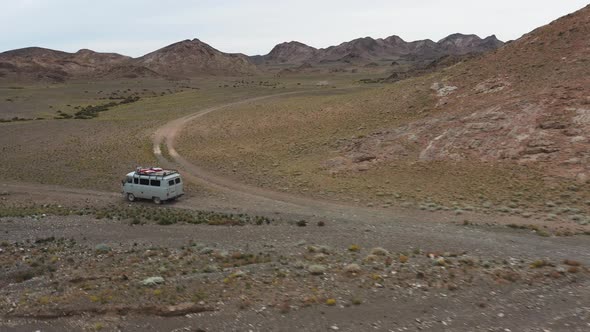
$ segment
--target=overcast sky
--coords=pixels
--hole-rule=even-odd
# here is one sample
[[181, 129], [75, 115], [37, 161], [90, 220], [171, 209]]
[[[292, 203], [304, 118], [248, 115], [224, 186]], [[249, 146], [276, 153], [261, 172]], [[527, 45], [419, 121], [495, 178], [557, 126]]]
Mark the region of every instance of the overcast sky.
[[360, 37], [383, 38], [395, 34], [408, 41], [428, 38], [436, 41], [452, 33], [473, 33], [483, 37], [494, 34], [503, 41], [515, 39], [537, 27], [584, 7], [588, 0], [495, 0], [489, 1], [467, 0], [339, 0], [335, 1], [303, 0], [292, 1], [260, 0], [243, 1], [233, 0], [95, 0], [0, 0], [0, 52], [23, 47], [38, 46], [73, 52], [83, 48], [106, 52], [115, 52], [132, 56], [139, 56], [180, 40], [197, 38], [225, 52], [239, 52], [251, 55], [268, 53], [274, 45], [284, 41], [298, 40], [314, 47], [325, 47]]

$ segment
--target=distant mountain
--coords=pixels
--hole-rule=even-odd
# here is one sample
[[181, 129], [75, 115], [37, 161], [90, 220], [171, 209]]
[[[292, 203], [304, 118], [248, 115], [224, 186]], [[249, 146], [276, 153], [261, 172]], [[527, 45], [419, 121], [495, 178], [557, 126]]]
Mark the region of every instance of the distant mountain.
[[100, 53], [84, 49], [74, 53], [70, 53], [42, 48], [36, 47], [32, 47], [9, 51], [0, 54], [0, 77], [3, 77], [14, 80], [45, 80], [61, 82], [73, 78], [96, 77], [102, 77], [111, 75], [112, 68], [127, 66], [134, 67], [131, 63], [131, 58], [123, 55], [112, 53]]
[[62, 82], [69, 79], [84, 78], [108, 78], [112, 79], [123, 78], [150, 77], [186, 77], [200, 75], [240, 75], [256, 73], [256, 66], [243, 54], [226, 54], [196, 39], [179, 42], [165, 47], [136, 59], [118, 54], [112, 53], [100, 53], [85, 49], [71, 53], [36, 47], [24, 48], [0, 53], [0, 79], [10, 80], [43, 81]]
[[474, 35], [453, 34], [437, 42], [426, 40], [407, 42], [397, 36], [391, 36], [384, 39], [361, 38], [323, 49], [318, 49], [296, 41], [287, 42], [276, 45], [268, 55], [249, 57], [245, 55], [224, 53], [197, 39], [186, 40], [172, 44], [138, 58], [134, 58], [114, 53], [101, 53], [86, 49], [71, 53], [36, 47], [25, 48], [0, 53], [0, 79], [8, 80], [49, 81], [61, 82], [69, 79], [86, 78], [95, 79], [106, 78], [110, 79], [144, 77], [187, 77], [203, 75], [225, 75], [236, 76], [257, 74], [258, 70], [257, 65], [279, 65], [296, 68], [302, 65], [341, 64], [366, 65], [375, 66], [379, 62], [393, 62], [401, 59], [406, 67], [422, 67], [437, 59], [449, 55], [461, 55], [471, 53], [480, 53], [495, 49], [504, 44], [493, 36], [483, 39]]
[[392, 61], [400, 58], [409, 59], [413, 61], [421, 61], [432, 60], [449, 55], [461, 55], [471, 53], [481, 53], [500, 48], [504, 43], [492, 36], [482, 39], [475, 35], [453, 34], [437, 42], [425, 40], [406, 42], [398, 36], [391, 36], [384, 39], [374, 39], [370, 37], [360, 38], [323, 49], [316, 49], [299, 42], [283, 43], [275, 46], [268, 55], [252, 57], [252, 60], [259, 64], [270, 65], [286, 64], [299, 65], [306, 63], [316, 64], [339, 63], [367, 64], [376, 61]]
[[164, 75], [175, 76], [189, 76], [201, 74], [212, 74], [235, 75], [253, 74], [257, 71], [256, 67], [244, 54], [230, 54], [221, 52], [207, 44], [197, 39], [186, 40], [176, 43], [170, 45], [148, 54], [134, 60], [137, 65], [143, 66], [156, 72]]
[[[277, 64], [286, 63], [304, 63], [309, 59], [313, 59], [319, 51], [315, 48], [296, 41], [292, 41], [279, 44], [274, 47], [268, 55], [255, 58], [255, 62], [262, 65], [265, 61]], [[257, 59], [263, 60], [261, 62]]]
[[490, 36], [484, 39], [482, 39], [476, 35], [453, 34], [441, 40], [437, 44], [441, 50], [450, 55], [459, 55], [471, 53], [482, 53], [499, 48], [505, 44], [498, 40], [495, 35]]

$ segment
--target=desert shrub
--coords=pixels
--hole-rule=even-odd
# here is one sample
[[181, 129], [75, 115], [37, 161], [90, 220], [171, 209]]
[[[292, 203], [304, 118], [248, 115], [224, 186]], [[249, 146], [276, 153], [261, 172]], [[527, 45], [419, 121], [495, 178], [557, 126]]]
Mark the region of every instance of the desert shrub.
[[308, 268], [309, 273], [313, 275], [320, 275], [325, 273], [326, 269], [326, 267], [322, 265], [310, 265]]
[[531, 268], [541, 268], [543, 267], [550, 266], [550, 263], [544, 260], [534, 260], [530, 265]]
[[91, 119], [97, 117], [101, 111], [102, 112], [107, 111], [113, 107], [120, 105], [132, 103], [140, 100], [140, 96], [129, 96], [119, 102], [110, 102], [105, 104], [99, 105], [93, 106], [95, 105], [90, 105], [82, 108], [74, 114], [73, 118], [80, 119]]
[[581, 266], [581, 263], [577, 261], [568, 259], [566, 259], [562, 262], [566, 265], [573, 266]]
[[357, 252], [361, 250], [361, 247], [358, 245], [354, 244], [350, 246], [349, 246], [348, 250], [352, 252]]
[[351, 274], [355, 274], [361, 272], [361, 267], [357, 264], [353, 263], [344, 267], [344, 272]]
[[385, 256], [389, 255], [389, 251], [388, 251], [385, 249], [380, 247], [376, 247], [371, 250], [371, 254], [373, 255], [380, 256]]

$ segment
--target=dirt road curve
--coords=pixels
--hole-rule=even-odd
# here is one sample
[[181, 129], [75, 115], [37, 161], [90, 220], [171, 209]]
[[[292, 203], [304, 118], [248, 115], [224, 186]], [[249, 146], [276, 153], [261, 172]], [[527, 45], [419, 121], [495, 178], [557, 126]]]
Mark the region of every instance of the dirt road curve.
[[[177, 165], [183, 170], [183, 176], [192, 182], [205, 185], [225, 193], [241, 196], [243, 198], [248, 199], [251, 205], [255, 201], [275, 204], [280, 203], [302, 208], [306, 210], [311, 208], [317, 212], [337, 211], [347, 207], [342, 205], [305, 198], [251, 186], [236, 182], [226, 178], [213, 174], [190, 162], [180, 155], [175, 148], [175, 140], [186, 124], [198, 118], [215, 111], [242, 104], [250, 103], [266, 99], [282, 97], [295, 94], [300, 94], [300, 92], [290, 92], [247, 99], [242, 101], [232, 103], [208, 108], [198, 111], [195, 113], [172, 121], [159, 128], [156, 132], [154, 138], [153, 152], [163, 165], [174, 167]], [[164, 155], [161, 149], [162, 145], [167, 148], [169, 156], [174, 160], [167, 160]]]

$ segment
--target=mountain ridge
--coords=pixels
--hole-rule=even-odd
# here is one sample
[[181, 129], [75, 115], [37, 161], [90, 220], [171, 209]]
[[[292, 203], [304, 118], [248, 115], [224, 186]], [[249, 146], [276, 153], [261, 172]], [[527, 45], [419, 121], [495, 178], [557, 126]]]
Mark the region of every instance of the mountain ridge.
[[316, 64], [320, 63], [339, 62], [349, 63], [353, 61], [364, 63], [391, 58], [392, 61], [399, 57], [415, 56], [423, 60], [433, 60], [448, 55], [462, 55], [472, 53], [482, 53], [499, 48], [505, 44], [494, 35], [483, 38], [473, 34], [469, 35], [458, 33], [454, 33], [436, 42], [428, 39], [407, 42], [397, 35], [375, 39], [371, 37], [363, 37], [324, 48], [316, 48], [297, 41], [278, 43], [267, 55], [259, 55], [250, 57], [256, 64], [274, 65], [281, 64], [300, 65], [304, 63]]
[[276, 45], [268, 54], [260, 56], [249, 56], [239, 53], [227, 53], [220, 51], [196, 38], [183, 40], [163, 47], [139, 57], [134, 58], [116, 53], [97, 52], [89, 49], [81, 49], [73, 53], [39, 47], [29, 47], [6, 51], [0, 54], [0, 78], [11, 80], [45, 80], [61, 82], [69, 79], [88, 78], [182, 77], [204, 75], [252, 75], [260, 72], [257, 66], [276, 65], [292, 65], [296, 67], [314, 64], [351, 64], [363, 66], [379, 61], [391, 61], [402, 57], [413, 63], [427, 63], [447, 55], [461, 55], [471, 53], [481, 53], [501, 47], [504, 43], [500, 41], [493, 35], [483, 39], [475, 35], [452, 34], [436, 42], [429, 39], [409, 42], [404, 41], [401, 37], [394, 35], [384, 38], [374, 39], [370, 37], [359, 38], [333, 46], [318, 49], [298, 41], [284, 42]]

